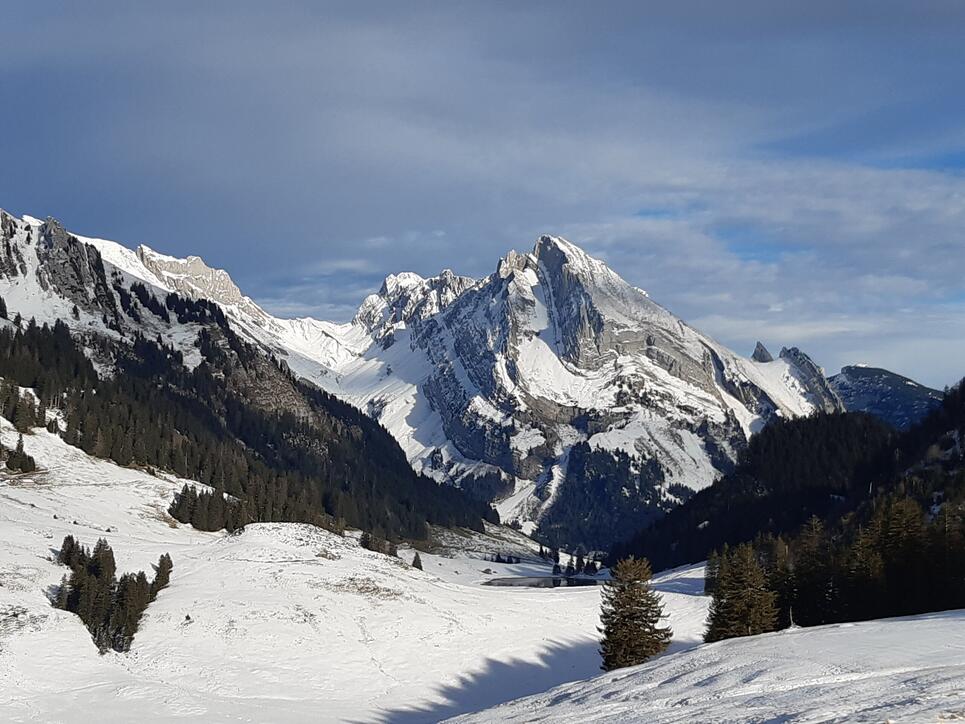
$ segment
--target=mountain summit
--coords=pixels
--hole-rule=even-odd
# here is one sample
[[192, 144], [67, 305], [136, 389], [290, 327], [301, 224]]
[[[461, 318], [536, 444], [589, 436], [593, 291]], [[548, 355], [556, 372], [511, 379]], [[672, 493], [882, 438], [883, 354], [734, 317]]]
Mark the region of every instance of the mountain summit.
[[[221, 296], [233, 288], [189, 260], [184, 268], [171, 261], [152, 265], [157, 276], [194, 268], [189, 291], [221, 303], [234, 326], [285, 360], [294, 372], [367, 411], [397, 438], [416, 470], [497, 504], [501, 514], [556, 545], [603, 547], [671, 507], [730, 470], [750, 435], [773, 417], [844, 409], [817, 366], [798, 349], [783, 350], [779, 360], [746, 360], [686, 324], [597, 259], [565, 239], [544, 234], [529, 253], [508, 252], [490, 276], [477, 280], [444, 271], [431, 279], [405, 272], [388, 276], [378, 291], [365, 299], [350, 324], [273, 318], [246, 298]], [[220, 280], [212, 291], [197, 280]]]
[[[743, 358], [680, 320], [605, 264], [566, 239], [543, 234], [529, 252], [508, 252], [488, 277], [477, 280], [445, 271], [430, 279], [406, 272], [388, 276], [378, 291], [366, 298], [349, 324], [273, 317], [246, 296], [225, 271], [209, 267], [199, 257], [173, 258], [141, 245], [135, 252], [113, 242], [70, 235], [55, 222], [2, 216], [10, 238], [39, 244], [37, 277], [46, 283], [50, 303], [16, 297], [34, 286], [12, 285], [16, 307], [35, 311], [38, 319], [69, 316], [75, 302], [83, 313], [72, 323], [85, 330], [100, 323], [118, 329], [135, 323], [119, 310], [111, 289], [139, 281], [156, 289], [218, 303], [234, 331], [283, 362], [296, 375], [352, 403], [380, 422], [397, 439], [415, 470], [496, 504], [502, 516], [554, 545], [605, 548], [731, 470], [748, 437], [775, 416], [789, 417], [844, 409], [841, 400], [812, 359], [796, 348], [784, 349], [776, 360], [760, 344], [752, 359]], [[4, 264], [19, 274], [21, 248], [15, 244]], [[186, 358], [197, 355], [192, 343], [171, 334], [167, 342], [184, 345]], [[159, 331], [145, 326], [143, 334], [152, 339]]]

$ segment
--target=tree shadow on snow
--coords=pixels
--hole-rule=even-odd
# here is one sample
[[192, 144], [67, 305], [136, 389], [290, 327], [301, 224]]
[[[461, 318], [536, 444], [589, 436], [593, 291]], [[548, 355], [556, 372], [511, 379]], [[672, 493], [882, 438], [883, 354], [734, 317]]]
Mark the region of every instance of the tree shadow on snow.
[[545, 645], [537, 661], [519, 660], [502, 661], [487, 659], [482, 670], [460, 676], [457, 683], [438, 686], [434, 693], [445, 701], [383, 711], [372, 720], [381, 724], [426, 724], [462, 714], [474, 712], [525, 696], [540, 693], [561, 684], [601, 673], [598, 643], [592, 640], [575, 642], [554, 641]]

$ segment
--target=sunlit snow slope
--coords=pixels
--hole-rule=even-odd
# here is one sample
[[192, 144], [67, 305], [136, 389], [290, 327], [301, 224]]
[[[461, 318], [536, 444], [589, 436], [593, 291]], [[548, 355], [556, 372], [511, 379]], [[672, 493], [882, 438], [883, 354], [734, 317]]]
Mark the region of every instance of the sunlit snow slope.
[[[239, 534], [204, 533], [173, 522], [164, 511], [181, 482], [93, 459], [41, 429], [25, 437], [26, 451], [35, 457], [41, 470], [28, 476], [0, 472], [0, 722], [249, 721], [431, 721], [493, 705], [596, 673], [599, 588], [547, 589], [502, 588], [479, 585], [494, 575], [546, 573], [546, 563], [534, 560], [513, 566], [490, 563], [475, 552], [452, 552], [451, 557], [422, 553], [425, 573], [398, 560], [360, 549], [355, 540], [299, 524], [252, 524]], [[46, 597], [67, 569], [54, 563], [62, 538], [69, 533], [90, 547], [102, 536], [113, 546], [120, 572], [150, 568], [162, 552], [169, 552], [175, 564], [170, 584], [149, 607], [130, 652], [99, 655], [80, 619], [51, 607]], [[696, 644], [706, 611], [699, 569], [671, 572], [663, 584], [678, 648]], [[511, 534], [500, 528], [483, 538], [446, 533], [447, 550], [499, 550]], [[7, 421], [0, 421], [3, 445], [13, 447], [17, 436]]]
[[641, 666], [558, 687], [545, 693], [456, 720], [464, 724], [488, 722], [626, 723], [753, 722], [937, 722], [965, 720], [965, 610], [913, 617], [799, 629], [700, 646], [676, 655], [662, 657]]

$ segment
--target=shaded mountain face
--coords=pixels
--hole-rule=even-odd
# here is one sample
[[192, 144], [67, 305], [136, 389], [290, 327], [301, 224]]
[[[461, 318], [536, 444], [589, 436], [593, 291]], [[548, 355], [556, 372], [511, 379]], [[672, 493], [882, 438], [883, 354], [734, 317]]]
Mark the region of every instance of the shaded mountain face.
[[[542, 235], [530, 252], [509, 252], [490, 275], [478, 281], [446, 271], [429, 279], [407, 272], [387, 277], [379, 291], [364, 300], [352, 322], [340, 324], [310, 319], [282, 319], [270, 315], [242, 293], [225, 272], [209, 268], [199, 258], [175, 259], [142, 247], [135, 252], [107, 240], [79, 239], [98, 251], [109, 284], [115, 274], [122, 286], [134, 280], [220, 305], [233, 332], [284, 362], [294, 374], [363, 409], [393, 435], [416, 471], [497, 505], [501, 515], [556, 546], [606, 548], [731, 470], [750, 436], [771, 420], [844, 409], [819, 367], [797, 348], [784, 349], [776, 360], [761, 346], [753, 359], [743, 358], [686, 324], [607, 266], [564, 239]], [[180, 340], [187, 357], [196, 352], [189, 337]], [[10, 221], [35, 230], [41, 222]], [[158, 331], [149, 326], [143, 332], [152, 338]], [[179, 339], [163, 332], [173, 345]]]
[[884, 369], [865, 366], [848, 366], [827, 380], [849, 411], [859, 411], [871, 414], [900, 430], [907, 429], [922, 419], [941, 404], [942, 392], [922, 385], [910, 379]]

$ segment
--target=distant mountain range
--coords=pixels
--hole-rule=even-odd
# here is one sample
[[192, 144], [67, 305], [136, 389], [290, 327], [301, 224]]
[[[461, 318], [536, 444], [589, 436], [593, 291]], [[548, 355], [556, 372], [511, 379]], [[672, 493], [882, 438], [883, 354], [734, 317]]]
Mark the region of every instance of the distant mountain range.
[[359, 407], [392, 434], [417, 472], [496, 504], [501, 515], [553, 546], [607, 548], [730, 471], [749, 438], [771, 419], [850, 409], [866, 410], [902, 428], [927, 412], [936, 392], [886, 371], [849, 367], [831, 379], [799, 348], [782, 349], [776, 359], [760, 343], [751, 358], [744, 358], [686, 324], [606, 266], [563, 238], [542, 235], [528, 253], [509, 252], [488, 277], [476, 280], [447, 271], [427, 279], [409, 272], [387, 276], [379, 291], [365, 298], [351, 323], [275, 318], [242, 293], [225, 271], [210, 268], [197, 256], [179, 260], [142, 246], [132, 250], [111, 241], [72, 236], [53, 219], [15, 218], [0, 211], [4, 248], [0, 288], [11, 312], [45, 321], [64, 319], [79, 336], [98, 334], [116, 338], [137, 330], [180, 348], [188, 361], [199, 357], [196, 330], [159, 325], [123, 300], [135, 281], [162, 295], [168, 291], [218, 304], [234, 332], [285, 364], [297, 376]]

